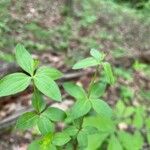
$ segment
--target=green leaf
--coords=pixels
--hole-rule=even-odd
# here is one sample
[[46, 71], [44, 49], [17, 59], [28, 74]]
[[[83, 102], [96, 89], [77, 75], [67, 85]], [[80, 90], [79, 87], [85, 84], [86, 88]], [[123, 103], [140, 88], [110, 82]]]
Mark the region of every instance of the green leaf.
[[56, 133], [54, 136], [52, 143], [57, 146], [61, 146], [65, 144], [71, 140], [71, 139], [67, 133], [63, 132], [59, 132], [60, 133]]
[[92, 134], [95, 134], [99, 132], [97, 128], [92, 126], [86, 126], [85, 128], [84, 126], [84, 130], [88, 135]]
[[50, 107], [46, 109], [42, 114], [44, 116], [48, 118], [53, 121], [63, 121], [65, 119], [66, 115], [66, 113], [60, 109], [52, 107]]
[[31, 55], [29, 53], [25, 48], [23, 45], [19, 44], [17, 44], [16, 49], [16, 59], [18, 64], [23, 70], [27, 72], [31, 75], [33, 75], [34, 71], [34, 60], [33, 60]]
[[108, 104], [104, 101], [99, 99], [92, 99], [91, 101], [93, 109], [100, 115], [103, 116], [110, 118], [112, 117], [112, 110]]
[[74, 149], [74, 145], [70, 142], [66, 144], [65, 147], [66, 150], [73, 150]]
[[123, 115], [124, 117], [128, 117], [132, 115], [134, 113], [135, 109], [134, 107], [130, 106], [126, 107], [126, 108]]
[[77, 139], [79, 147], [83, 148], [84, 146], [84, 148], [87, 147], [88, 143], [88, 137], [87, 133], [83, 130], [82, 130], [78, 133], [77, 138]]
[[44, 135], [54, 131], [54, 124], [47, 118], [42, 115], [41, 115], [38, 120], [37, 124], [39, 129], [42, 135], [43, 134]]
[[[124, 148], [128, 150], [133, 150], [133, 136], [130, 134], [126, 132], [122, 131], [121, 130], [118, 134], [119, 139], [121, 142]], [[135, 150], [135, 149], [134, 148], [134, 150]]]
[[4, 77], [4, 78], [0, 80], [0, 97], [5, 96], [11, 95], [14, 94], [21, 92], [27, 88], [29, 86], [31, 79], [30, 77], [22, 73], [14, 73], [9, 75], [8, 75]]
[[108, 83], [110, 84], [114, 84], [115, 83], [115, 79], [112, 71], [111, 65], [107, 62], [103, 63], [102, 63], [106, 77]]
[[77, 85], [72, 82], [67, 82], [63, 84], [63, 86], [65, 90], [66, 91], [72, 96], [76, 98], [77, 99], [81, 100], [82, 99], [86, 99], [87, 97], [85, 92], [83, 88], [82, 87]]
[[57, 69], [45, 66], [43, 67], [41, 67], [37, 70], [36, 75], [39, 75], [40, 73], [40, 76], [44, 76], [42, 75], [50, 77], [54, 80], [61, 78], [63, 74], [58, 70]]
[[74, 65], [73, 68], [74, 69], [78, 69], [85, 68], [93, 66], [95, 66], [99, 65], [99, 63], [96, 59], [92, 57], [87, 57], [89, 58], [86, 58], [82, 60], [81, 60]]
[[39, 140], [36, 140], [34, 141], [30, 144], [29, 145], [27, 150], [41, 150], [41, 148]]
[[28, 150], [57, 150], [55, 146], [51, 144], [53, 137], [53, 135], [51, 134], [47, 134], [43, 136], [41, 136], [43, 137], [39, 139], [34, 141], [28, 146]]
[[79, 129], [78, 129], [74, 126], [70, 126], [68, 127], [63, 131], [65, 132], [70, 136], [74, 136], [78, 133]]
[[135, 94], [134, 95], [134, 91], [133, 88], [125, 86], [120, 86], [120, 93], [121, 97], [128, 100], [133, 99]]
[[142, 148], [144, 144], [144, 140], [142, 134], [138, 131], [137, 130], [134, 134], [134, 142], [133, 142], [136, 150], [142, 149]]
[[88, 145], [86, 149], [84, 150], [98, 150], [98, 147], [99, 149], [107, 137], [108, 135], [108, 133], [102, 133], [100, 134], [93, 134], [88, 136]]
[[84, 120], [84, 118], [82, 117], [79, 118], [72, 121], [74, 126], [78, 129], [80, 129], [82, 124]]
[[145, 121], [146, 128], [149, 130], [150, 130], [150, 118], [147, 118]]
[[37, 121], [39, 117], [35, 112], [28, 112], [19, 117], [19, 119], [18, 119], [16, 124], [16, 128], [25, 130], [26, 129], [31, 128], [36, 125]]
[[115, 112], [117, 116], [122, 117], [122, 116], [124, 112], [126, 107], [123, 101], [122, 100], [118, 100], [115, 107]]
[[40, 144], [41, 150], [56, 150], [56, 148], [52, 143], [53, 137], [53, 133], [51, 133], [44, 135], [40, 140]]
[[123, 101], [122, 100], [118, 100], [118, 101], [115, 107], [115, 112], [118, 117], [128, 117], [132, 115], [134, 113], [135, 109], [134, 107], [130, 106], [126, 107]]
[[45, 103], [43, 98], [41, 94], [38, 90], [35, 90], [34, 94], [33, 92], [32, 103], [33, 108], [34, 107], [37, 112], [41, 112], [45, 109], [46, 105], [46, 103]]
[[46, 144], [41, 145], [40, 141], [36, 141], [32, 142], [29, 146], [27, 150], [57, 150], [55, 146], [51, 144], [48, 144], [44, 145]]
[[150, 143], [150, 132], [147, 132], [146, 135], [148, 143], [149, 145]]
[[114, 66], [114, 71], [116, 76], [119, 77], [121, 77], [126, 80], [133, 81], [133, 70], [131, 68], [129, 69], [128, 70], [121, 67], [117, 67], [119, 66], [115, 67]]
[[126, 132], [122, 131], [121, 130], [118, 134], [118, 136], [123, 146], [126, 150], [141, 150], [144, 143], [143, 141], [142, 134], [141, 136], [140, 132], [136, 131], [138, 132], [134, 133], [134, 135], [132, 135]]
[[57, 150], [57, 148], [53, 145], [52, 144], [48, 147], [44, 147], [46, 148], [41, 150]]
[[72, 119], [76, 119], [87, 114], [89, 112], [91, 108], [91, 102], [88, 100], [82, 101], [84, 100], [80, 101], [77, 101], [73, 106], [71, 109], [70, 116]]
[[88, 126], [91, 126], [97, 128], [100, 132], [107, 133], [113, 133], [115, 129], [115, 125], [114, 121], [110, 118], [108, 118], [104, 116], [91, 116], [89, 117], [85, 117], [84, 120], [82, 127], [84, 128]]
[[106, 88], [106, 84], [101, 82], [98, 82], [94, 83], [90, 90], [90, 99], [93, 99], [101, 97], [104, 93]]
[[10, 63], [13, 63], [15, 61], [15, 57], [10, 53], [5, 53], [7, 52], [0, 51], [0, 60]]
[[105, 55], [104, 53], [100, 53], [99, 51], [95, 49], [91, 49], [90, 53], [91, 55], [92, 56], [98, 61], [100, 62], [101, 61], [104, 59]]
[[135, 111], [135, 114], [133, 120], [133, 125], [137, 128], [139, 129], [142, 128], [142, 127], [144, 123], [144, 118], [143, 113], [141, 107], [137, 107]]
[[50, 79], [52, 78], [41, 74], [36, 74], [34, 77], [34, 82], [36, 86], [42, 93], [56, 101], [61, 101], [61, 95], [58, 85], [52, 80], [54, 79]]
[[109, 141], [108, 147], [107, 150], [123, 150], [123, 149], [120, 143], [117, 138], [113, 135], [112, 135]]

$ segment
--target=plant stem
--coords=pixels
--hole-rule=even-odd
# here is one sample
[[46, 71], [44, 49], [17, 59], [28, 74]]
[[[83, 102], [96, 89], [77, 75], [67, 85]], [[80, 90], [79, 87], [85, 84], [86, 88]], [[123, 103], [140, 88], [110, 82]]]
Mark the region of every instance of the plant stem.
[[73, 149], [76, 150], [77, 150], [78, 145], [77, 140], [76, 138], [75, 141], [73, 145], [74, 145]]
[[[90, 84], [89, 82], [88, 91], [88, 98], [90, 95], [90, 91], [93, 85], [94, 84], [98, 74], [99, 68], [100, 67], [99, 64], [96, 68], [96, 70], [92, 78]], [[85, 116], [83, 116], [79, 119], [81, 119], [81, 121], [79, 125], [79, 130], [77, 134], [78, 136], [78, 134], [82, 128], [83, 122]], [[73, 143], [74, 147], [74, 150], [77, 150], [78, 146], [77, 138], [76, 137], [74, 144]]]
[[88, 88], [88, 98], [90, 96], [90, 92], [91, 88], [95, 82], [95, 80], [96, 80], [99, 69], [99, 64], [96, 68], [96, 70], [92, 78]]
[[[90, 92], [91, 88], [93, 85], [96, 79], [98, 73], [99, 65], [98, 67], [97, 65], [96, 70], [92, 78], [88, 88], [88, 98], [90, 96]], [[77, 134], [77, 136], [79, 132], [82, 128], [83, 121], [85, 116], [84, 116], [80, 118], [81, 120], [79, 127], [79, 130]], [[74, 150], [77, 150], [78, 146], [77, 138], [76, 137], [74, 144]]]
[[79, 128], [78, 132], [77, 132], [75, 140], [73, 145], [74, 145], [73, 149], [74, 147], [74, 150], [77, 150], [78, 149], [78, 145], [77, 136], [81, 129], [82, 129], [83, 121], [83, 120], [85, 116], [82, 117], [78, 119], [80, 121]]

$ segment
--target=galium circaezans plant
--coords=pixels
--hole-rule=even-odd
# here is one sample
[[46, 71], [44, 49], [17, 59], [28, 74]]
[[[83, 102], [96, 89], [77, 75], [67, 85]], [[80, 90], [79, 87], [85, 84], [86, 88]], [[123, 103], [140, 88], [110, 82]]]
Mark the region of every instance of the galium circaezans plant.
[[[95, 67], [96, 70], [87, 89], [86, 89], [72, 82], [68, 82], [63, 84], [65, 91], [75, 99], [75, 104], [66, 112], [54, 107], [48, 107], [43, 97], [43, 95], [47, 96], [54, 101], [61, 102], [61, 94], [58, 86], [55, 80], [61, 78], [63, 74], [55, 68], [45, 66], [43, 67], [39, 67], [39, 61], [32, 58], [32, 57], [24, 47], [23, 45], [19, 44], [16, 47], [16, 60], [19, 66], [23, 69], [24, 73], [14, 73], [6, 76], [0, 80], [0, 97], [6, 96], [10, 95], [15, 94], [24, 90], [30, 85], [32, 85], [34, 89], [32, 99], [32, 104], [34, 111], [23, 114], [18, 120], [16, 124], [16, 128], [25, 130], [26, 129], [34, 127], [37, 127], [41, 134], [41, 138], [32, 142], [29, 146], [29, 150], [39, 150], [74, 149], [74, 150], [87, 148], [88, 140], [88, 135], [98, 132], [96, 128], [92, 126], [83, 126], [84, 118], [86, 116], [94, 111], [99, 115], [104, 117], [111, 118], [112, 116], [112, 111], [108, 104], [103, 100], [100, 97], [104, 94], [106, 86], [106, 82], [101, 82], [99, 76], [99, 72], [100, 68], [103, 68], [108, 84], [112, 84], [115, 82], [110, 64], [104, 61], [105, 54], [93, 49], [90, 51], [91, 57], [86, 58], [76, 63], [73, 67], [73, 69], [80, 69], [90, 67]], [[56, 129], [57, 122], [64, 122], [65, 126], [63, 130], [58, 132]]]

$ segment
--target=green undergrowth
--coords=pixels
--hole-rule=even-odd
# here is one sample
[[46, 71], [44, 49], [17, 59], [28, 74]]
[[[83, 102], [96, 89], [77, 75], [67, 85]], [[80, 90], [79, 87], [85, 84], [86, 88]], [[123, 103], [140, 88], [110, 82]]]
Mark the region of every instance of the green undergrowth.
[[[133, 8], [130, 8], [124, 5], [120, 5], [111, 1], [95, 0], [91, 1], [89, 0], [85, 0], [81, 1], [75, 0], [74, 5], [74, 17], [64, 17], [61, 22], [52, 27], [44, 25], [39, 18], [34, 18], [30, 21], [22, 20], [24, 21], [18, 19], [13, 16], [13, 13], [19, 12], [23, 15], [25, 10], [20, 9], [25, 7], [23, 2], [18, 2], [14, 5], [10, 0], [2, 1], [0, 3], [1, 10], [0, 21], [0, 49], [3, 53], [2, 55], [6, 54], [11, 53], [13, 48], [18, 42], [23, 41], [25, 46], [31, 50], [36, 51], [43, 51], [45, 50], [65, 53], [71, 50], [72, 57], [79, 55], [84, 55], [91, 47], [100, 49], [105, 50], [107, 49], [106, 45], [107, 43], [108, 47], [112, 52], [120, 48], [118, 55], [125, 53], [131, 49], [137, 50], [137, 49], [149, 49], [149, 37], [148, 39], [149, 32], [148, 27], [150, 22], [148, 14], [140, 11]], [[134, 40], [139, 34], [143, 36], [138, 38], [138, 41]], [[62, 9], [58, 8], [61, 14]], [[124, 43], [127, 43], [129, 50]], [[17, 11], [12, 12], [12, 8]], [[41, 13], [41, 17], [46, 18]], [[25, 13], [23, 17], [25, 17]], [[120, 54], [120, 50], [122, 51]]]

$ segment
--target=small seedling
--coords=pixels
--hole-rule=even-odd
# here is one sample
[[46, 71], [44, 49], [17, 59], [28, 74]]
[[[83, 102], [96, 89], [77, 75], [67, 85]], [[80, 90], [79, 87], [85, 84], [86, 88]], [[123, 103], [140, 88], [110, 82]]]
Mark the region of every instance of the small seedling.
[[[0, 97], [11, 95], [24, 91], [30, 84], [33, 88], [32, 104], [34, 111], [29, 112], [25, 113], [18, 119], [15, 128], [25, 130], [30, 128], [37, 127], [41, 134], [41, 138], [34, 141], [29, 145], [28, 150], [45, 150], [68, 149], [72, 147], [73, 150], [84, 149], [88, 146], [88, 135], [99, 133], [98, 129], [94, 125], [84, 126], [84, 118], [92, 113], [99, 116], [110, 119], [112, 118], [112, 110], [110, 107], [102, 98], [106, 88], [106, 84], [114, 84], [115, 81], [111, 67], [111, 65], [107, 62], [105, 62], [105, 54], [93, 49], [90, 52], [91, 56], [80, 61], [76, 63], [73, 67], [73, 69], [81, 69], [89, 67], [95, 67], [96, 70], [90, 82], [88, 87], [84, 89], [84, 88], [72, 82], [68, 82], [63, 84], [64, 89], [68, 94], [74, 98], [75, 102], [73, 106], [66, 112], [60, 109], [53, 107], [48, 107], [43, 97], [44, 95], [48, 97], [52, 100], [58, 102], [62, 102], [61, 94], [60, 90], [56, 82], [57, 79], [61, 78], [63, 74], [58, 70], [54, 68], [46, 66], [39, 66], [39, 61], [32, 58], [28, 51], [25, 49], [23, 45], [19, 44], [16, 47], [16, 53], [15, 51], [16, 60], [18, 64], [23, 70], [23, 72], [14, 73], [6, 76], [0, 80]], [[56, 131], [57, 122], [62, 122], [66, 125], [62, 131]], [[100, 81], [100, 77], [99, 72], [101, 68], [104, 72], [106, 77], [106, 81]], [[116, 141], [116, 139], [113, 135], [111, 138], [111, 142]]]

